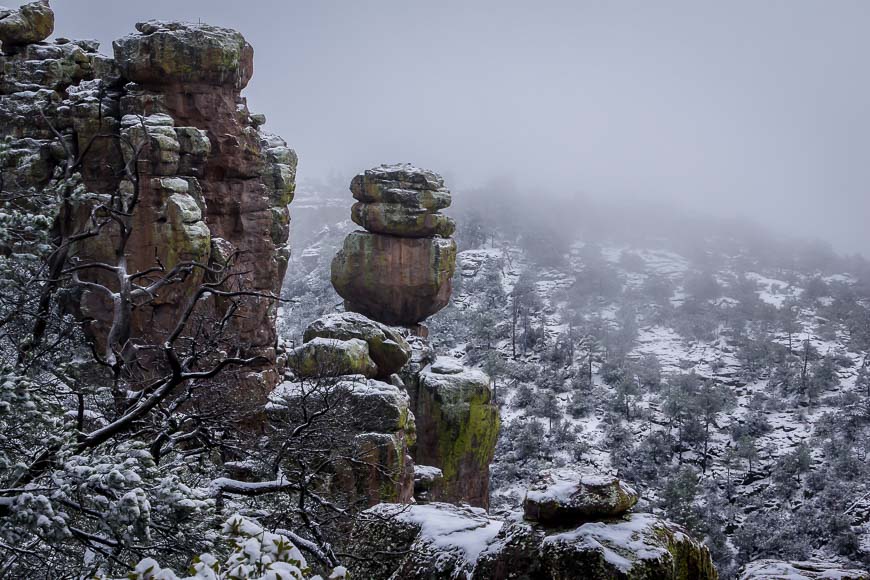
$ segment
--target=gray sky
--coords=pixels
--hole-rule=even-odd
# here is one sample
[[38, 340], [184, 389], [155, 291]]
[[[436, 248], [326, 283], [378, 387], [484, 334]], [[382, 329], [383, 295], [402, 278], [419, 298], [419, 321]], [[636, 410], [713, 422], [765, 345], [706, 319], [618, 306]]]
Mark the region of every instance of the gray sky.
[[300, 154], [300, 177], [316, 177], [334, 170], [347, 175], [381, 162], [409, 161], [445, 173], [455, 188], [510, 174], [534, 196], [546, 191], [667, 200], [723, 216], [747, 215], [793, 234], [829, 238], [839, 249], [870, 254], [870, 190], [870, 77], [868, 73], [870, 2], [781, 0], [712, 2], [512, 1], [311, 0], [307, 1], [219, 0], [54, 0], [58, 36], [98, 38], [108, 54], [111, 40], [132, 30], [135, 21], [153, 18], [201, 21], [238, 28], [255, 47], [255, 76], [247, 92], [252, 110], [266, 114], [269, 129], [283, 136]]

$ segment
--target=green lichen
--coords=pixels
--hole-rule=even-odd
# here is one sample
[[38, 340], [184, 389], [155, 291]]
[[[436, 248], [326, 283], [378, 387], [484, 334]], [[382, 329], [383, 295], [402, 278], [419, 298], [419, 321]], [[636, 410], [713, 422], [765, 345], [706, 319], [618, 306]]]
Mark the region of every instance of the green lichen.
[[498, 408], [489, 403], [489, 395], [484, 392], [479, 392], [470, 397], [465, 403], [455, 403], [443, 405], [437, 401], [433, 402], [439, 437], [439, 449], [442, 461], [440, 467], [443, 473], [446, 487], [450, 488], [456, 483], [463, 463], [474, 462], [481, 470], [486, 470], [492, 460], [500, 426]]

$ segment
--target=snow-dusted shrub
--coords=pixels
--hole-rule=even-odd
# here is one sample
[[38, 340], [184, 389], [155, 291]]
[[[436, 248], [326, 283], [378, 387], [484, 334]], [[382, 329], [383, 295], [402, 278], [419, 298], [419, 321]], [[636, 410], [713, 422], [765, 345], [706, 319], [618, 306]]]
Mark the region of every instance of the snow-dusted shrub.
[[[287, 536], [268, 532], [256, 522], [237, 514], [228, 519], [222, 530], [230, 546], [230, 555], [224, 559], [219, 559], [208, 553], [196, 556], [187, 576], [181, 577], [169, 568], [162, 568], [158, 562], [152, 558], [143, 559], [128, 577], [132, 580], [324, 580], [320, 575], [311, 576], [305, 557]], [[347, 578], [346, 568], [340, 566], [335, 568], [328, 578], [334, 580]]]

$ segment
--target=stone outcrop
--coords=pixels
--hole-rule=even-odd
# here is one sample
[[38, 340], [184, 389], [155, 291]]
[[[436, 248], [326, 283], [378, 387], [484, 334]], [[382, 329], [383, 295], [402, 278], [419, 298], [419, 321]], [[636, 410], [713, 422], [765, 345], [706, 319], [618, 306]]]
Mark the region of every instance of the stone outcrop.
[[746, 565], [739, 574], [740, 580], [818, 580], [825, 579], [848, 580], [870, 580], [870, 572], [851, 567], [838, 564], [815, 561], [787, 562], [769, 559], [765, 559], [752, 562]]
[[54, 32], [54, 14], [49, 5], [48, 0], [40, 0], [23, 5], [17, 10], [12, 10], [0, 7], [0, 43], [4, 52], [9, 53], [13, 51], [14, 47], [42, 42]]
[[[352, 439], [348, 442], [332, 441], [331, 444], [354, 459], [335, 462], [332, 466], [334, 477], [330, 493], [350, 494], [354, 500], [361, 500], [371, 506], [383, 501], [405, 503], [412, 501], [414, 468], [407, 450], [409, 445], [413, 444], [416, 431], [407, 393], [402, 388], [358, 375], [344, 377], [321, 385], [326, 388], [318, 388], [309, 383], [290, 381], [279, 384], [270, 396], [268, 411], [271, 420], [279, 423], [285, 420], [290, 426], [305, 422], [301, 412], [304, 406], [310, 414], [322, 404], [331, 405], [330, 417], [343, 423], [342, 431]], [[347, 449], [340, 448], [347, 443]]]
[[480, 509], [439, 503], [416, 506], [379, 505], [363, 512], [352, 537], [352, 550], [360, 554], [387, 553], [396, 556], [359, 560], [351, 570], [352, 575], [375, 580], [399, 577], [406, 580], [437, 578], [467, 578], [474, 580], [540, 579], [562, 580], [573, 579], [596, 580], [716, 580], [717, 576], [708, 550], [679, 527], [648, 514], [629, 514], [599, 522], [590, 522], [574, 527], [548, 528], [530, 523], [493, 518]]
[[449, 238], [455, 228], [453, 220], [437, 212], [450, 204], [450, 195], [438, 174], [405, 164], [382, 166], [367, 171], [353, 178], [351, 190], [358, 203], [352, 208], [352, 219], [367, 230], [350, 233], [332, 263], [332, 284], [344, 300], [347, 310], [361, 313], [382, 323], [394, 325], [413, 326], [440, 310], [449, 302], [456, 259], [456, 243]]
[[416, 463], [437, 467], [443, 472], [443, 480], [439, 496], [442, 501], [466, 502], [474, 506], [487, 507], [489, 503], [489, 465], [492, 461], [500, 425], [498, 408], [491, 399], [493, 395], [489, 377], [481, 371], [463, 367], [454, 358], [438, 357], [409, 380], [412, 408], [417, 421], [419, 435], [413, 452]]
[[613, 476], [580, 473], [569, 469], [563, 469], [542, 473], [526, 494], [523, 505], [525, 519], [547, 525], [567, 525], [622, 515], [637, 503], [639, 496], [633, 488]]
[[[16, 11], [0, 10], [0, 40], [4, 54], [0, 58], [0, 166], [7, 191], [46, 191], [57, 198], [60, 184], [74, 194], [56, 208], [58, 235], [75, 233], [89, 224], [92, 208], [106, 201], [112, 193], [138, 187], [140, 201], [133, 216], [134, 230], [125, 257], [132, 273], [160, 265], [167, 270], [188, 260], [215, 268], [227, 266], [235, 287], [266, 294], [278, 293], [288, 261], [289, 208], [295, 185], [296, 155], [281, 139], [261, 131], [262, 117], [250, 114], [240, 93], [252, 75], [253, 50], [238, 32], [202, 24], [149, 22], [137, 24], [137, 32], [114, 43], [114, 59], [99, 54], [97, 42], [59, 39], [53, 43], [42, 42], [54, 29], [54, 16], [47, 2], [33, 2]], [[235, 378], [231, 397], [260, 402], [278, 381], [274, 300], [250, 297], [243, 300], [225, 328], [225, 338], [240, 356], [262, 356], [263, 364]], [[197, 268], [157, 291], [152, 302], [134, 309], [130, 339], [140, 343], [159, 340], [173, 327], [194, 288], [204, 279], [204, 269]], [[88, 325], [88, 331], [98, 344], [105, 339], [109, 307], [105, 296], [86, 291], [72, 297], [72, 308]], [[71, 247], [71, 258], [81, 261], [108, 256], [116, 244], [111, 236], [102, 234]], [[63, 168], [69, 156], [82, 157], [73, 175], [63, 176]], [[222, 313], [227, 303], [216, 301], [204, 309]], [[136, 182], [124, 177], [125, 163], [135, 172]], [[88, 272], [94, 281], [110, 283], [103, 274]], [[70, 147], [68, 153], [54, 134], [56, 130]]]
[[395, 373], [403, 368], [411, 355], [411, 348], [399, 332], [356, 313], [338, 313], [325, 316], [312, 322], [305, 331], [303, 344], [287, 354], [288, 380], [275, 389], [270, 397], [270, 417], [279, 420], [303, 402], [302, 393], [307, 393], [305, 401], [316, 405], [317, 397], [328, 397], [332, 405], [338, 402], [347, 416], [339, 430], [345, 433], [353, 433], [354, 440], [352, 453], [356, 461], [337, 471], [333, 491], [352, 494], [354, 499], [363, 499], [369, 506], [381, 501], [412, 502], [414, 492], [414, 464], [409, 451], [416, 441], [416, 427], [409, 396], [401, 380]]

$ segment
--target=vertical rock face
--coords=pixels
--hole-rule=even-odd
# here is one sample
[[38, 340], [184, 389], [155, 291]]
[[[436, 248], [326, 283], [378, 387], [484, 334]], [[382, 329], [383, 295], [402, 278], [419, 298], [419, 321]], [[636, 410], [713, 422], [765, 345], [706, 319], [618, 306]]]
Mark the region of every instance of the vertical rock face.
[[449, 237], [455, 229], [453, 220], [437, 212], [450, 205], [450, 195], [441, 177], [432, 172], [404, 164], [380, 166], [355, 176], [350, 188], [358, 202], [352, 208], [352, 220], [367, 230], [350, 233], [332, 264], [332, 283], [350, 311], [359, 312], [386, 324], [413, 326], [442, 309], [449, 301], [456, 258], [456, 243]]
[[441, 470], [443, 479], [438, 498], [443, 501], [462, 502], [485, 508], [489, 506], [489, 466], [493, 458], [499, 430], [499, 409], [493, 402], [489, 377], [480, 371], [464, 368], [451, 358], [440, 357], [420, 371], [410, 388], [414, 414], [417, 418], [418, 436], [414, 453], [415, 461], [421, 465], [435, 466]]
[[[132, 163], [137, 173], [141, 200], [134, 215], [134, 232], [126, 257], [131, 271], [143, 271], [160, 263], [168, 269], [185, 260], [215, 267], [231, 259], [234, 287], [277, 295], [288, 261], [289, 208], [295, 185], [296, 155], [281, 139], [261, 131], [262, 117], [251, 115], [240, 92], [253, 75], [253, 49], [238, 32], [202, 24], [148, 22], [137, 24], [137, 32], [114, 42], [114, 60], [98, 54], [95, 41], [40, 42], [53, 31], [54, 17], [46, 2], [34, 2], [16, 11], [0, 10], [0, 39], [4, 53], [0, 58], [0, 165], [8, 191], [35, 192], [56, 186], [68, 156], [82, 156], [82, 164], [65, 182], [74, 184], [73, 200], [55, 222], [71, 231], [86, 226], [92, 209], [113, 192], [129, 190], [134, 184], [123, 177], [125, 163]], [[262, 400], [279, 379], [275, 368], [276, 304], [269, 299], [245, 298], [227, 330], [241, 356], [262, 356], [267, 362], [235, 381], [234, 392], [249, 400]], [[152, 304], [133, 310], [132, 339], [147, 341], [163, 337], [203, 278], [202, 269], [159, 291]], [[84, 292], [75, 305], [97, 343], [105, 339], [108, 308], [105, 298]], [[115, 246], [108, 234], [75, 245], [72, 256], [81, 260], [104, 257]], [[55, 129], [69, 146], [69, 155], [54, 134]], [[142, 150], [133, 160], [134, 147]]]

